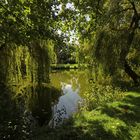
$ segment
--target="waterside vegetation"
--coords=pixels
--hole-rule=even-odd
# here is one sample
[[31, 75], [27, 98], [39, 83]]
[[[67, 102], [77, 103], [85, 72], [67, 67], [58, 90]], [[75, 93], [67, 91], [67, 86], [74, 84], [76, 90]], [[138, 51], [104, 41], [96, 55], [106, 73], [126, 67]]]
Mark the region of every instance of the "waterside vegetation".
[[[0, 3], [0, 77], [0, 139], [5, 140], [64, 140], [68, 139], [73, 140], [80, 140], [84, 139], [89, 140], [140, 140], [140, 44], [140, 1], [138, 0], [82, 0], [1, 0]], [[75, 94], [78, 92], [82, 99], [82, 103], [79, 104], [78, 112], [76, 112], [59, 126], [52, 128], [48, 125], [53, 115], [53, 108], [64, 94], [62, 89], [65, 85], [72, 89]]]

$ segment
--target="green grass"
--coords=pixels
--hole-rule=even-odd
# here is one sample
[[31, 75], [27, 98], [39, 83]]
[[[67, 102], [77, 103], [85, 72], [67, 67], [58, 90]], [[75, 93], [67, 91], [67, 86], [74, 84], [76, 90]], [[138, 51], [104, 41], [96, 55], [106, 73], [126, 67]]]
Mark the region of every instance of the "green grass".
[[61, 69], [59, 70], [64, 69], [78, 69], [78, 64], [51, 64], [51, 69], [54, 70], [58, 70]]
[[62, 126], [53, 130], [47, 131], [50, 129], [43, 128], [39, 129], [40, 131], [37, 130], [38, 134], [36, 132], [36, 137], [33, 137], [39, 140], [52, 139], [53, 139], [55, 135], [55, 140], [61, 140], [65, 139], [74, 140], [78, 139], [79, 140], [140, 140], [140, 93], [138, 92], [126, 92], [125, 95], [124, 99], [121, 101], [117, 101], [110, 103], [105, 104], [107, 105], [101, 106], [91, 111], [83, 111], [75, 115], [67, 124], [67, 125]]
[[71, 69], [85, 68], [87, 68], [87, 64], [79, 64], [81, 65], [77, 64], [51, 64], [51, 70], [58, 70]]

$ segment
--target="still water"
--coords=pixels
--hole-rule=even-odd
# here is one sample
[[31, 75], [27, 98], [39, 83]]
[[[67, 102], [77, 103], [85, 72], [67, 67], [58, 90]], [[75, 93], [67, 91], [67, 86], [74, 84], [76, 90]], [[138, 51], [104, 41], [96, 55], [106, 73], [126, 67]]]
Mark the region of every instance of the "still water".
[[79, 106], [82, 102], [82, 93], [84, 93], [88, 87], [88, 72], [86, 71], [82, 71], [74, 70], [72, 71], [56, 71], [52, 72], [50, 76], [52, 85], [56, 88], [59, 89], [61, 89], [60, 97], [58, 98], [58, 102], [54, 105], [52, 107], [52, 118], [49, 123], [50, 128], [51, 127], [55, 127], [58, 126], [63, 123], [66, 119], [72, 116], [72, 114], [73, 114], [78, 111]]
[[64, 87], [64, 84], [68, 84], [71, 85], [72, 89], [75, 90], [78, 88], [79, 88], [78, 94], [79, 92], [80, 96], [82, 93], [86, 91], [88, 84], [89, 86], [89, 82], [88, 80], [90, 77], [89, 71], [87, 70], [82, 70], [84, 71], [78, 70], [67, 70], [63, 71], [65, 70], [62, 71], [58, 70], [60, 71], [55, 71], [51, 72], [50, 77], [51, 83], [55, 88], [60, 89], [64, 89], [61, 87]]
[[89, 76], [89, 72], [85, 70], [83, 71], [76, 70], [62, 71], [58, 70], [60, 71], [53, 71], [50, 73], [50, 77], [51, 85], [53, 86], [42, 88], [36, 88], [34, 94], [30, 97], [29, 101], [29, 105], [28, 105], [32, 113], [33, 117], [37, 120], [40, 125], [47, 124], [51, 127], [55, 127], [60, 125], [61, 124], [74, 113], [78, 111], [79, 107], [79, 105], [82, 101], [82, 95], [87, 89], [89, 85], [88, 80]]

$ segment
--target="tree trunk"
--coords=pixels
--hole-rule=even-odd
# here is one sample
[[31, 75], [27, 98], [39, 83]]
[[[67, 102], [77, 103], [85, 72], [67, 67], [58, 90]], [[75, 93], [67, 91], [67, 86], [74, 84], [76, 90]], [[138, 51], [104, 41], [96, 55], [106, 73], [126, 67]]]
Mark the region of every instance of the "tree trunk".
[[135, 30], [139, 27], [138, 25], [140, 18], [136, 9], [135, 4], [134, 2], [130, 2], [132, 5], [134, 11], [134, 15], [133, 15], [131, 23], [128, 31], [129, 31], [128, 37], [127, 40], [127, 44], [126, 48], [124, 47], [121, 52], [121, 60], [124, 67], [125, 72], [130, 76], [136, 85], [139, 83], [140, 76], [135, 73], [129, 65], [126, 60], [126, 57], [129, 52], [131, 46], [135, 35]]
[[140, 77], [140, 76], [135, 73], [131, 68], [127, 62], [126, 59], [124, 65], [125, 71], [132, 79], [136, 85], [138, 85]]

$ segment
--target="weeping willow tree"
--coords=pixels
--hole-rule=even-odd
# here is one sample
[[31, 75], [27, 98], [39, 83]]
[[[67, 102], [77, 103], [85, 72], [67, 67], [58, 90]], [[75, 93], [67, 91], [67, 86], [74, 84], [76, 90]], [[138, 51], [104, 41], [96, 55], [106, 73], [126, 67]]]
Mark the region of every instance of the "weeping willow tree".
[[[138, 3], [140, 2], [128, 1], [116, 1], [116, 3], [112, 1], [110, 1], [109, 10], [105, 13], [108, 18], [111, 18], [104, 24], [107, 26], [101, 26], [102, 28], [97, 35], [97, 39], [95, 47], [95, 58], [96, 56], [98, 62], [102, 65], [103, 71], [108, 74], [115, 77], [115, 79], [119, 78], [117, 74], [121, 74], [121, 70], [122, 70], [129, 75], [136, 85], [139, 81], [139, 76], [133, 69], [133, 64], [129, 58], [130, 53], [130, 49], [131, 51], [135, 50], [137, 52], [140, 50], [139, 47], [139, 38], [138, 40], [139, 32], [139, 23], [140, 17], [138, 13], [139, 8]], [[136, 54], [136, 53], [134, 54], [134, 58]]]
[[60, 42], [60, 37], [58, 37], [54, 29], [57, 28], [57, 23], [59, 22], [54, 15], [55, 11], [52, 7], [56, 4], [54, 0], [50, 1], [42, 0], [41, 2], [37, 0], [34, 1], [30, 0], [25, 1], [23, 0], [12, 1], [10, 0], [2, 0], [0, 3], [0, 15], [1, 13], [0, 22], [0, 32], [1, 30], [0, 39], [0, 47], [1, 59], [0, 63], [1, 67], [0, 73], [1, 83], [7, 85], [18, 85], [23, 87], [23, 85], [27, 86], [28, 82], [29, 83], [41, 86], [44, 83], [49, 83], [49, 59], [56, 59], [51, 57], [53, 53], [53, 43], [59, 40]]
[[[128, 31], [123, 31], [119, 32], [113, 31], [107, 32], [109, 31], [102, 31], [98, 34], [97, 39], [97, 41], [94, 49], [95, 49], [94, 57], [95, 57], [98, 63], [102, 65], [102, 69], [105, 74], [108, 75], [112, 76], [114, 79], [118, 79], [124, 76], [122, 73], [126, 73], [131, 77], [135, 84], [137, 84], [139, 79], [139, 77], [137, 74], [138, 73], [139, 73], [139, 67], [138, 62], [139, 64], [139, 58], [135, 59], [137, 57], [139, 48], [138, 47], [138, 42], [136, 42], [132, 44], [131, 43], [129, 47], [127, 40], [128, 42], [130, 35]], [[137, 61], [132, 61], [131, 57]], [[135, 70], [134, 68], [134, 66], [138, 66], [137, 67]], [[135, 39], [132, 41], [136, 41], [136, 37]], [[136, 70], [137, 72], [137, 73], [134, 71]], [[133, 51], [133, 55], [132, 53]]]
[[[42, 4], [38, 1], [18, 1], [0, 1], [0, 14], [1, 12], [0, 27], [1, 32], [0, 39], [0, 51], [2, 59], [0, 63], [2, 67], [0, 75], [1, 75], [1, 83], [8, 85], [15, 85], [17, 84], [22, 86], [27, 83], [35, 83], [39, 85], [42, 83], [49, 83], [49, 55], [48, 46], [49, 39], [54, 39], [56, 34], [51, 33], [53, 29], [54, 24], [52, 17], [51, 11], [53, 3], [46, 1], [42, 1]], [[51, 30], [49, 26], [49, 25], [52, 25]]]
[[18, 46], [15, 44], [11, 44], [1, 52], [1, 57], [5, 59], [6, 63], [2, 62], [5, 67], [4, 73], [0, 75], [6, 75], [6, 84], [10, 85], [17, 85], [15, 84], [22, 85], [28, 83], [39, 83], [37, 84], [44, 83], [48, 83], [49, 81], [48, 73], [49, 63], [49, 58], [47, 45], [47, 41], [39, 41], [32, 43], [31, 46]]
[[[35, 0], [36, 1], [30, 0], [15, 0], [2, 0], [0, 3], [0, 39], [0, 88], [1, 86], [0, 95], [0, 122], [3, 122], [0, 127], [0, 139], [4, 139], [2, 138], [8, 139], [9, 133], [11, 139], [20, 139], [20, 136], [22, 127], [19, 126], [20, 130], [18, 135], [17, 129], [12, 129], [12, 130], [8, 127], [8, 123], [11, 122], [13, 123], [9, 125], [15, 125], [17, 118], [24, 124], [23, 121], [24, 112], [27, 106], [31, 111], [35, 110], [35, 106], [39, 106], [41, 104], [40, 99], [41, 97], [43, 99], [43, 97], [48, 99], [48, 107], [51, 108], [49, 101], [51, 96], [50, 95], [50, 91], [48, 87], [50, 82], [49, 77], [49, 67], [51, 51], [51, 44], [53, 47], [53, 43], [49, 42], [56, 42], [60, 40], [55, 32], [56, 24], [59, 21], [56, 21], [52, 7], [56, 3], [52, 0], [53, 1], [41, 0], [43, 1]], [[48, 114], [49, 110], [46, 115], [45, 109], [44, 114], [41, 112], [45, 117], [52, 114]], [[43, 105], [41, 106], [45, 107], [45, 100], [43, 100]], [[42, 96], [39, 95], [42, 94]]]
[[[71, 22], [75, 23], [75, 27], [78, 31], [79, 35], [79, 39], [88, 38], [93, 44], [92, 50], [93, 54], [94, 66], [96, 69], [103, 79], [108, 75], [115, 78], [112, 79], [120, 79], [120, 74], [125, 73], [133, 80], [135, 84], [139, 83], [139, 68], [137, 68], [138, 71], [135, 71], [136, 65], [138, 66], [139, 60], [138, 56], [139, 48], [139, 39], [140, 31], [139, 33], [140, 23], [140, 4], [139, 0], [86, 0], [88, 1], [80, 0], [72, 0], [68, 1], [74, 5], [76, 14], [70, 17], [75, 18], [75, 20], [71, 20]], [[131, 55], [133, 51], [133, 64], [130, 58]]]

